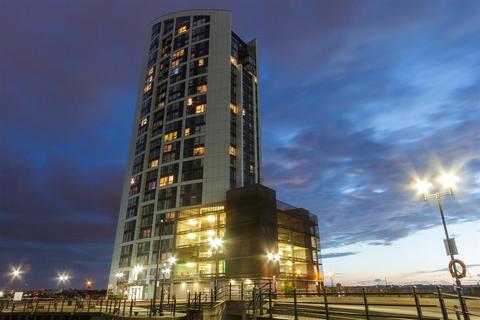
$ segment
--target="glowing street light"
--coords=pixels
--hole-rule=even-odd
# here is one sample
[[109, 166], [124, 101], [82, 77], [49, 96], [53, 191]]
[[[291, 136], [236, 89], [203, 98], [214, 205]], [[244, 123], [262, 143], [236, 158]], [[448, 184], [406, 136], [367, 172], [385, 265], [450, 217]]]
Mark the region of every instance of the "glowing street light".
[[123, 279], [124, 275], [124, 273], [120, 271], [115, 273], [115, 277], [118, 279]]
[[218, 250], [223, 244], [223, 239], [221, 238], [216, 237], [214, 238], [210, 238], [209, 240], [209, 244], [212, 249]]
[[21, 275], [25, 272], [20, 268], [22, 267], [12, 267], [11, 270], [11, 272], [9, 273], [11, 277], [11, 280], [14, 281], [16, 279], [20, 279], [21, 277]]
[[279, 262], [281, 257], [281, 253], [279, 252], [277, 253], [268, 253], [267, 256], [268, 261]]
[[59, 283], [64, 283], [69, 281], [70, 277], [67, 273], [62, 273], [58, 275], [57, 279]]
[[425, 201], [432, 200], [436, 200], [437, 202], [442, 222], [446, 239], [444, 241], [446, 250], [451, 259], [451, 264], [453, 268], [457, 287], [461, 289], [461, 283], [456, 265], [457, 261], [454, 256], [458, 254], [454, 238], [450, 238], [448, 232], [444, 214], [444, 210], [442, 204], [442, 199], [449, 196], [454, 196], [453, 191], [459, 179], [454, 173], [444, 173], [435, 180], [441, 185], [437, 188], [441, 191], [431, 193], [430, 190], [433, 184], [425, 180], [418, 180], [415, 185], [416, 189], [421, 193]]
[[175, 256], [171, 256], [168, 260], [168, 262], [170, 265], [174, 265], [175, 264], [177, 260]]

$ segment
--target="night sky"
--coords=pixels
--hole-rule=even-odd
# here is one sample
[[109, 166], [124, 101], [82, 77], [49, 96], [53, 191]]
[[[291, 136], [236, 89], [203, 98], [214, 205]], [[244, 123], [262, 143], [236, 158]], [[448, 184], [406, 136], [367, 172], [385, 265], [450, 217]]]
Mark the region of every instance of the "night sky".
[[[0, 287], [56, 287], [57, 272], [69, 271], [73, 277], [70, 286], [81, 286], [87, 277], [94, 278], [96, 287], [105, 287], [110, 263], [137, 88], [148, 24], [154, 18], [173, 11], [196, 8], [219, 8], [232, 10], [234, 31], [246, 40], [259, 39], [259, 53], [264, 183], [276, 189], [280, 199], [308, 209], [319, 216], [326, 272], [362, 261], [368, 256], [379, 258], [375, 266], [394, 279], [402, 271], [389, 271], [392, 265], [379, 259], [383, 250], [413, 257], [408, 271], [423, 276], [418, 281], [445, 281], [445, 263], [439, 217], [435, 207], [422, 202], [410, 187], [412, 179], [435, 174], [438, 170], [455, 170], [461, 178], [457, 195], [446, 202], [446, 212], [466, 261], [471, 267], [480, 266], [480, 257], [474, 253], [480, 243], [480, 3], [476, 1], [237, 1], [26, 1], [0, 0], [0, 181]], [[7, 276], [10, 266], [20, 264], [27, 270], [22, 281], [10, 284]], [[379, 282], [366, 271], [347, 279], [352, 283]], [[418, 258], [423, 252], [439, 252], [430, 262]], [[471, 282], [480, 281], [480, 270], [469, 273]], [[431, 275], [440, 272], [440, 278]]]

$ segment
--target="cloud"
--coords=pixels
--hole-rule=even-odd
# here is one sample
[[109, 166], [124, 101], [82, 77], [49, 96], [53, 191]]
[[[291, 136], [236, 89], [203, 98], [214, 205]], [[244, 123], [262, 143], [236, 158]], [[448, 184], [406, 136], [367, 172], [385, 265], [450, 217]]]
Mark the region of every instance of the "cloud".
[[334, 252], [330, 253], [323, 253], [322, 255], [322, 259], [328, 259], [342, 257], [348, 256], [355, 255], [358, 253], [356, 252]]

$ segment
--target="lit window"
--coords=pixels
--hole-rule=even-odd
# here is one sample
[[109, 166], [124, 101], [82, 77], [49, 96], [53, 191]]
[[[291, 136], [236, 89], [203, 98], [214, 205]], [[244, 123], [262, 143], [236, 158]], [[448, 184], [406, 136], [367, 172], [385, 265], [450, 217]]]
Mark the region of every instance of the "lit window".
[[164, 141], [171, 141], [177, 138], [177, 131], [176, 131], [168, 133], [164, 137]]
[[150, 168], [157, 167], [159, 163], [159, 160], [158, 159], [154, 159], [156, 160], [152, 160], [150, 163], [150, 167], [152, 167]]
[[174, 183], [174, 176], [172, 175], [164, 177], [162, 177], [160, 179], [160, 186], [164, 186], [169, 185]]
[[194, 233], [190, 233], [186, 236], [190, 239], [194, 239], [198, 236]]
[[232, 146], [229, 146], [229, 154], [232, 156], [236, 156], [236, 148]]
[[193, 154], [194, 156], [203, 155], [204, 153], [204, 148], [203, 146], [201, 147], [195, 147], [193, 150]]
[[165, 216], [166, 220], [174, 220], [175, 218], [175, 212], [167, 212]]
[[146, 125], [148, 121], [148, 120], [146, 117], [140, 121], [142, 122], [140, 123], [142, 127]]
[[162, 101], [158, 103], [158, 107], [161, 108], [165, 107], [165, 101]]
[[152, 75], [148, 77], [147, 80], [148, 83], [153, 82], [153, 75]]
[[192, 98], [188, 98], [187, 101], [187, 105], [190, 106], [193, 104], [193, 99]]
[[186, 128], [185, 130], [185, 134], [183, 135], [188, 136], [190, 135], [190, 128]]
[[173, 59], [176, 59], [184, 55], [185, 50], [183, 49], [176, 51], [172, 56]]
[[152, 190], [156, 189], [156, 182], [154, 181], [150, 182], [148, 184], [148, 190]]
[[205, 110], [205, 105], [203, 104], [201, 105], [197, 105], [195, 109], [195, 113], [203, 113]]
[[163, 151], [164, 153], [171, 152], [173, 148], [173, 145], [172, 144], [168, 144], [163, 146]]
[[171, 75], [177, 75], [179, 72], [179, 68], [176, 68], [171, 71]]
[[201, 85], [197, 87], [197, 93], [206, 93], [207, 91], [207, 85], [205, 84], [203, 85]]
[[148, 71], [148, 76], [149, 76], [153, 75], [154, 71], [154, 67], [152, 66]]
[[181, 34], [187, 32], [187, 30], [188, 30], [186, 25], [183, 26], [179, 27], [181, 28], [178, 28], [177, 32], [178, 30], [178, 34]]
[[237, 65], [238, 64], [236, 59], [233, 57], [230, 58], [232, 65], [233, 63], [236, 67]]
[[172, 66], [170, 67], [174, 68], [176, 67], [180, 64], [180, 60], [176, 59], [178, 60], [173, 60], [172, 62]]
[[132, 185], [136, 184], [134, 183], [136, 182], [134, 178], [131, 178], [130, 183]]
[[250, 173], [254, 173], [254, 166], [252, 165], [249, 166]]
[[246, 114], [246, 112], [244, 108], [242, 111], [242, 115], [245, 116]]
[[230, 109], [233, 113], [237, 114], [238, 112], [238, 107], [236, 105], [232, 104], [230, 104]]
[[198, 66], [204, 66], [205, 62], [206, 61], [202, 58], [203, 59], [199, 59], [198, 62]]
[[150, 91], [152, 87], [152, 85], [153, 84], [149, 83], [144, 87], [144, 93], [146, 93]]

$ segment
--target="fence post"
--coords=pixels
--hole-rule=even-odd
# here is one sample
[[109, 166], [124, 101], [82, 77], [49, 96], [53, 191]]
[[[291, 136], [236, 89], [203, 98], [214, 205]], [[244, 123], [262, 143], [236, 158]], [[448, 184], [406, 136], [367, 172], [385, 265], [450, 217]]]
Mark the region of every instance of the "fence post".
[[421, 320], [423, 320], [422, 310], [421, 309], [421, 305], [417, 294], [416, 287], [414, 286], [412, 286], [412, 291], [414, 298], [417, 311], [418, 318]]
[[131, 299], [130, 302], [129, 316], [132, 317], [133, 303], [133, 299]]
[[259, 288], [259, 307], [260, 315], [263, 315], [263, 301], [262, 290], [263, 289]]
[[296, 288], [293, 289], [294, 306], [294, 319], [297, 320], [298, 320], [298, 316], [297, 303], [297, 295]]
[[210, 305], [212, 309], [213, 307], [213, 289], [211, 289], [210, 292]]
[[198, 308], [197, 307], [197, 292], [195, 292], [194, 295], [194, 309]]
[[91, 295], [89, 295], [88, 303], [87, 312], [90, 312], [91, 304]]
[[229, 300], [232, 300], [232, 284], [233, 283], [229, 282]]
[[199, 302], [199, 307], [198, 305], [199, 311], [201, 309], [201, 305], [202, 301], [201, 298], [202, 292], [199, 292], [198, 298]]
[[364, 299], [365, 315], [367, 320], [369, 320], [370, 319], [369, 314], [368, 302], [367, 297], [366, 288], [364, 287], [362, 287], [363, 301]]
[[62, 297], [61, 309], [60, 312], [63, 312], [64, 303], [65, 299], [66, 298]]
[[437, 286], [437, 292], [438, 294], [440, 307], [442, 312], [443, 320], [448, 320], [448, 314], [445, 306], [445, 302], [443, 296], [440, 286]]
[[328, 302], [327, 295], [325, 288], [325, 286], [322, 286], [323, 292], [324, 302], [324, 306], [325, 310], [326, 320], [329, 320], [330, 319], [329, 314]]
[[271, 284], [270, 282], [270, 287], [268, 291], [269, 293], [269, 319], [273, 319], [272, 308], [272, 293]]
[[470, 320], [470, 318], [468, 312], [467, 306], [464, 299], [462, 289], [461, 287], [457, 286], [457, 288], [456, 288], [459, 299], [459, 301], [461, 308], [463, 314], [464, 320]]
[[253, 318], [256, 319], [255, 315], [256, 313], [256, 309], [255, 292], [255, 285], [252, 290], [252, 308]]
[[244, 289], [243, 280], [241, 283], [241, 301], [243, 301], [244, 295]]
[[190, 291], [188, 291], [187, 294], [187, 309], [191, 308], [190, 307]]
[[174, 295], [173, 298], [173, 316], [175, 316], [176, 312], [176, 295]]

